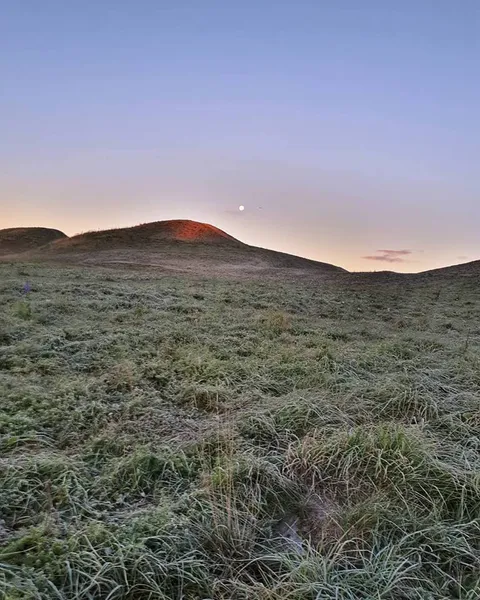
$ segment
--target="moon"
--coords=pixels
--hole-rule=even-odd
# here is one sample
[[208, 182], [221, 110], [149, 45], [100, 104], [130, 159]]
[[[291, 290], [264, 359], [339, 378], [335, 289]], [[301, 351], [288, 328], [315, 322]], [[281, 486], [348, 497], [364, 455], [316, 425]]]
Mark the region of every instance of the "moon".
[[238, 207], [239, 211], [244, 211], [245, 209], [246, 208], [242, 205], [241, 205]]

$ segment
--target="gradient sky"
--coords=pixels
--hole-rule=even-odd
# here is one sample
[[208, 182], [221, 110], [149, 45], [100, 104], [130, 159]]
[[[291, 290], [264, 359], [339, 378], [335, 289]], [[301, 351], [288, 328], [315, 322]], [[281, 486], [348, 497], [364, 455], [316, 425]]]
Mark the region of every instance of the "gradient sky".
[[241, 2], [205, 0], [42, 0], [6, 0], [0, 4], [0, 227], [43, 225], [70, 233], [172, 218], [189, 218], [214, 224], [246, 242], [334, 263], [350, 269], [416, 271], [480, 258], [480, 0], [245, 0]]

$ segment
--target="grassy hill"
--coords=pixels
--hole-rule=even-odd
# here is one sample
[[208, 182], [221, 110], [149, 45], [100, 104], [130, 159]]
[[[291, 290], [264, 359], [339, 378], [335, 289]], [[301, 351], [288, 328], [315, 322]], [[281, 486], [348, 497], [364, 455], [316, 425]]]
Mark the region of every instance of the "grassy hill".
[[332, 274], [346, 272], [340, 267], [279, 252], [250, 246], [239, 241], [214, 226], [187, 220], [176, 220], [151, 223], [128, 228], [85, 233], [66, 239], [58, 240], [37, 252], [28, 253], [27, 260], [35, 260], [104, 265], [129, 265], [157, 267], [169, 272], [179, 272], [227, 275], [264, 276], [272, 275], [279, 276], [279, 270], [287, 270], [304, 271], [308, 273], [315, 271], [319, 274]]
[[[0, 230], [0, 259], [31, 261], [50, 261], [74, 264], [97, 265], [113, 265], [153, 267], [172, 273], [201, 273], [205, 275], [260, 277], [278, 277], [306, 275], [339, 275], [348, 271], [337, 266], [280, 252], [247, 245], [214, 226], [189, 220], [171, 220], [143, 224], [131, 227], [87, 232], [70, 237], [57, 230], [40, 228], [21, 228]], [[349, 274], [351, 281], [367, 279], [386, 282], [415, 277], [419, 280], [430, 277], [480, 276], [480, 260], [467, 263], [446, 267], [415, 274], [404, 274], [391, 271], [381, 271]]]
[[143, 224], [131, 227], [88, 232], [77, 235], [57, 243], [51, 248], [57, 251], [91, 251], [106, 250], [112, 248], [127, 248], [134, 249], [139, 246], [154, 245], [174, 242], [236, 246], [242, 246], [242, 243], [223, 231], [211, 225], [188, 220], [171, 220]]
[[52, 242], [59, 239], [66, 238], [65, 234], [60, 231], [53, 229], [37, 227], [28, 227], [24, 228], [20, 228], [0, 229], [0, 257], [22, 253], [29, 251], [35, 250]]
[[[379, 279], [350, 275], [332, 278], [264, 279], [221, 278], [194, 274], [167, 274], [158, 268], [114, 268], [0, 263], [0, 451], [0, 596], [10, 600], [107, 600], [199, 599], [231, 600], [390, 599], [477, 600], [480, 583], [480, 326], [480, 305], [476, 277]], [[26, 298], [19, 295], [26, 279], [33, 288]]]

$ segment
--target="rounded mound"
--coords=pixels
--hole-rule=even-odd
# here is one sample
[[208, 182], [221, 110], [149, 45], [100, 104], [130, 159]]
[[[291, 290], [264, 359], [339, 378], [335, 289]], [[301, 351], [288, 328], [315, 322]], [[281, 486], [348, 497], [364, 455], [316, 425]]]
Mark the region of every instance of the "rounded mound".
[[162, 239], [195, 242], [211, 242], [215, 243], [229, 241], [240, 243], [238, 240], [216, 227], [212, 225], [189, 220], [170, 220], [150, 223], [130, 228], [138, 232], [153, 233], [157, 239]]
[[54, 241], [67, 238], [65, 234], [59, 230], [39, 227], [26, 227], [24, 228], [12, 228], [0, 230], [0, 256], [6, 256], [12, 254], [17, 254], [37, 249]]
[[343, 269], [332, 265], [245, 244], [214, 226], [190, 220], [170, 220], [144, 224], [132, 227], [88, 232], [65, 239], [59, 239], [37, 251], [30, 252], [28, 256], [32, 260], [49, 260], [93, 264], [147, 265], [162, 268], [172, 272], [215, 273], [252, 274], [280, 272], [287, 269], [292, 273], [344, 273]]
[[132, 227], [89, 232], [77, 235], [65, 240], [61, 240], [54, 245], [57, 249], [66, 250], [70, 249], [79, 250], [96, 250], [118, 248], [126, 248], [140, 246], [144, 249], [155, 246], [164, 242], [179, 242], [211, 244], [229, 244], [242, 245], [242, 243], [223, 231], [211, 225], [188, 220], [171, 220], [148, 223]]

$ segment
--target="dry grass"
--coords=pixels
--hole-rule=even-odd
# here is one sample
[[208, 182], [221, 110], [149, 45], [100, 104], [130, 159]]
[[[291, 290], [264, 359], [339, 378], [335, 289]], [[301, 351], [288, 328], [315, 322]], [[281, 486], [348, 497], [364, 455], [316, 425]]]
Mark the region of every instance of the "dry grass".
[[[0, 264], [0, 452], [0, 595], [8, 600], [287, 599], [477, 599], [480, 582], [480, 410], [480, 309], [476, 278], [391, 278], [356, 275], [318, 282], [312, 278], [249, 280], [163, 274], [159, 271]], [[20, 296], [26, 279], [33, 284], [27, 299]]]

